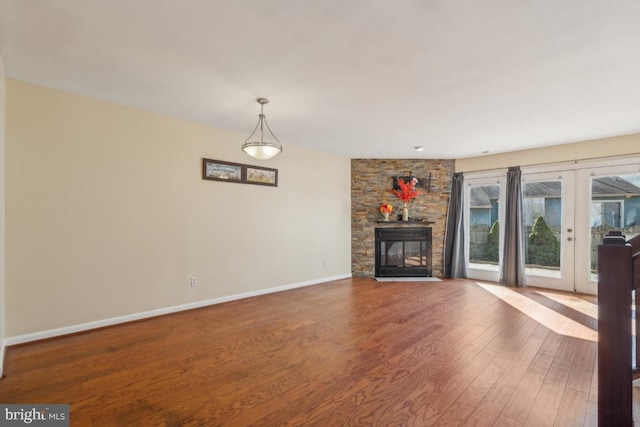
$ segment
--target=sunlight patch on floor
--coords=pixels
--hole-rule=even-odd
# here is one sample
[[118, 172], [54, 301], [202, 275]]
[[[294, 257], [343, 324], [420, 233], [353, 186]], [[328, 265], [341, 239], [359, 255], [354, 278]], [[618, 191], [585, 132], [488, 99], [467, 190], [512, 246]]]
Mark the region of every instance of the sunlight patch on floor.
[[570, 295], [564, 295], [552, 292], [538, 291], [534, 291], [537, 293], [581, 313], [598, 320], [598, 307], [597, 305], [583, 299]]
[[[555, 301], [581, 313], [598, 320], [598, 305], [580, 298], [570, 295], [564, 295], [552, 292], [538, 291], [534, 291], [537, 293]], [[632, 336], [636, 336], [636, 325], [635, 321], [631, 320]], [[632, 311], [636, 309], [633, 306]]]
[[481, 287], [492, 294], [546, 327], [559, 334], [586, 340], [597, 342], [598, 339], [597, 332], [542, 305], [512, 290], [505, 286], [488, 284], [475, 282]]

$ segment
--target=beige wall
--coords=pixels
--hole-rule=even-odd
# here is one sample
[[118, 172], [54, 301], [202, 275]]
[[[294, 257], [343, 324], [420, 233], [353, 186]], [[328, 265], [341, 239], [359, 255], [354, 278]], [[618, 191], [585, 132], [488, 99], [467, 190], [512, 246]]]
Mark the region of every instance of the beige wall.
[[469, 172], [489, 169], [504, 168], [511, 166], [525, 166], [567, 161], [592, 159], [640, 153], [640, 134], [629, 135], [554, 146], [478, 157], [456, 159], [456, 172]]
[[[245, 156], [240, 149], [244, 135], [7, 79], [6, 297], [7, 301], [6, 336], [10, 337], [162, 308], [350, 274], [350, 159], [286, 145], [283, 154], [264, 163]], [[201, 157], [279, 168], [279, 188], [201, 180]], [[189, 287], [190, 276], [198, 277], [199, 287]]]
[[5, 314], [6, 312], [5, 295], [4, 240], [5, 196], [5, 108], [5, 80], [4, 65], [2, 56], [0, 53], [0, 377], [2, 376], [5, 347], [4, 343], [5, 331]]

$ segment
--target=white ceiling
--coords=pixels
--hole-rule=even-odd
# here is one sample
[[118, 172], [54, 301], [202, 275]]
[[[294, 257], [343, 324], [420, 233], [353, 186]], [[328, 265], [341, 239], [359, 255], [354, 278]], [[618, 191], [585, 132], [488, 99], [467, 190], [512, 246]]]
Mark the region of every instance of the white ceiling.
[[[254, 128], [259, 110], [256, 97], [267, 97], [272, 101], [264, 108], [272, 129], [285, 146], [289, 144], [310, 147], [355, 158], [456, 158], [640, 132], [640, 0], [147, 0], [0, 0], [0, 44], [6, 76], [249, 134]], [[412, 149], [417, 144], [426, 147], [420, 154]]]

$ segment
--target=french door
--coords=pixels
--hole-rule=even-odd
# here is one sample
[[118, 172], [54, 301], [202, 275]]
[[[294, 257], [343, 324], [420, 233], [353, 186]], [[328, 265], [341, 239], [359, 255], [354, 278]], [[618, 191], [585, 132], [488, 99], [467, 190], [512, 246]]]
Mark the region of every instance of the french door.
[[[576, 174], [572, 171], [534, 173], [523, 174], [522, 182], [523, 196], [523, 215], [525, 246], [526, 281], [530, 285], [570, 291], [574, 290], [574, 260], [575, 254], [573, 197]], [[498, 176], [475, 177], [467, 181], [465, 196], [465, 215], [467, 270], [468, 277], [482, 280], [499, 281], [504, 237], [503, 227], [505, 214], [503, 210], [506, 191], [504, 177]]]
[[576, 205], [581, 207], [576, 214], [576, 261], [575, 265], [576, 277], [576, 291], [591, 294], [597, 294], [597, 248], [606, 234], [611, 231], [621, 231], [627, 240], [640, 234], [640, 159], [636, 159], [635, 162], [624, 164], [596, 166], [578, 170], [576, 177], [581, 186], [576, 193]]
[[[597, 294], [597, 247], [608, 232], [614, 230], [621, 231], [628, 239], [640, 233], [640, 159], [635, 158], [611, 161], [587, 161], [575, 164], [522, 168], [523, 214], [525, 249], [525, 270], [527, 285], [590, 294]], [[505, 177], [494, 172], [493, 176], [471, 175], [465, 185], [465, 244], [468, 277], [484, 280], [498, 281], [502, 259], [503, 229], [499, 226], [504, 223]]]
[[576, 240], [575, 235], [574, 196], [576, 192], [574, 171], [556, 171], [543, 173], [523, 173], [522, 180], [523, 202], [523, 217], [525, 248], [525, 267], [526, 281], [528, 285], [567, 291], [575, 291], [575, 254]]

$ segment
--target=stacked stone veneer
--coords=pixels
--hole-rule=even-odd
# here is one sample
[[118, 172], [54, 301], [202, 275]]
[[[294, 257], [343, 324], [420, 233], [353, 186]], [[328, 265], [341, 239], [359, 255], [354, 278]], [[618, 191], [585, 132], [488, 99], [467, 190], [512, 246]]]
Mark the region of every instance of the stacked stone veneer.
[[352, 246], [352, 275], [356, 277], [375, 277], [375, 227], [394, 227], [423, 226], [418, 222], [397, 222], [381, 224], [377, 222], [383, 219], [379, 211], [379, 204], [385, 202], [394, 205], [394, 211], [391, 215], [391, 219], [395, 220], [403, 205], [402, 201], [388, 191], [392, 186], [394, 176], [414, 176], [427, 179], [431, 172], [431, 192], [419, 196], [409, 204], [409, 217], [435, 222], [427, 226], [432, 227], [433, 276], [442, 278], [444, 238], [446, 218], [451, 180], [455, 167], [454, 160], [380, 159], [352, 159], [351, 164]]

